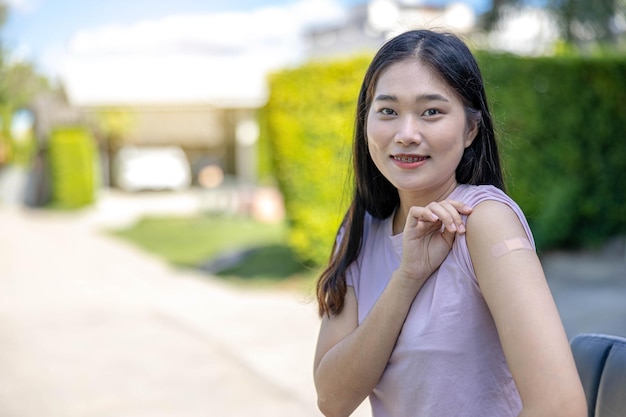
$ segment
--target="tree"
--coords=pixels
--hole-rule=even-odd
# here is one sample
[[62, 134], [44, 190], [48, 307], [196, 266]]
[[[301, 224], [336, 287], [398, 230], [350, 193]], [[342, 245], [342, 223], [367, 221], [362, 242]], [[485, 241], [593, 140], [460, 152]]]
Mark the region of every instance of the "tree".
[[550, 0], [550, 6], [560, 18], [560, 24], [562, 33], [567, 43], [582, 44], [592, 41], [605, 44], [615, 44], [619, 36], [619, 29], [613, 24], [615, 19], [624, 5], [619, 1], [615, 0], [596, 0], [592, 1], [584, 0]]
[[491, 9], [484, 14], [480, 20], [480, 24], [484, 30], [489, 31], [493, 30], [497, 25], [500, 20], [503, 16], [503, 12], [505, 8], [510, 7], [514, 7], [522, 5], [524, 2], [524, 0], [492, 0], [492, 5]]
[[[31, 63], [23, 61], [19, 62], [12, 62], [7, 58], [8, 52], [3, 46], [0, 39], [0, 119], [1, 123], [0, 132], [0, 166], [13, 160], [14, 156], [15, 144], [11, 129], [14, 114], [18, 111], [28, 108], [34, 97], [39, 93], [52, 90], [46, 78], [39, 74]], [[6, 4], [0, 1], [0, 29], [5, 24], [8, 10]]]
[[[626, 31], [626, 0], [544, 0], [545, 7], [552, 11], [557, 19], [562, 37], [566, 43], [582, 47], [592, 43], [597, 44], [615, 46]], [[491, 10], [482, 17], [482, 28], [490, 30], [497, 26], [498, 22], [502, 17], [506, 8], [523, 6], [529, 4], [529, 0], [493, 0]]]

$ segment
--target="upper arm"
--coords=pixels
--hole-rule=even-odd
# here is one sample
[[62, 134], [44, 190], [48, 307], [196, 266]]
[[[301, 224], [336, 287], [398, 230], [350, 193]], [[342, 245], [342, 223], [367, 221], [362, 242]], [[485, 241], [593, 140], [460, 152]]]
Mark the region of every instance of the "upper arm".
[[316, 369], [324, 356], [330, 349], [350, 333], [357, 328], [358, 324], [357, 308], [357, 304], [355, 292], [353, 286], [347, 286], [347, 289], [343, 308], [340, 314], [329, 317], [326, 315], [323, 316], [320, 328], [314, 362], [314, 369]]
[[565, 403], [573, 404], [577, 413], [584, 397], [567, 338], [557, 309], [546, 281], [541, 264], [535, 251], [524, 249], [510, 251], [500, 256], [494, 256], [491, 251], [493, 246], [511, 238], [528, 238], [523, 227], [514, 211], [506, 204], [494, 201], [486, 201], [477, 206], [467, 220], [467, 243], [481, 291], [494, 319], [504, 352], [525, 408], [551, 410], [562, 406], [561, 411], [567, 410]]

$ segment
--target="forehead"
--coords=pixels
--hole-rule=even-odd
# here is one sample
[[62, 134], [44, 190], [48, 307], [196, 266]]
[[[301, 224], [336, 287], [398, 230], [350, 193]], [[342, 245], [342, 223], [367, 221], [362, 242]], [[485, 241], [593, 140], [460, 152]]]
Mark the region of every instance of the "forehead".
[[419, 95], [424, 94], [438, 93], [447, 96], [451, 99], [456, 99], [457, 95], [454, 91], [437, 71], [417, 60], [405, 60], [393, 64], [382, 70], [373, 88], [374, 95], [381, 94], [392, 94], [396, 95], [401, 94], [415, 94]]

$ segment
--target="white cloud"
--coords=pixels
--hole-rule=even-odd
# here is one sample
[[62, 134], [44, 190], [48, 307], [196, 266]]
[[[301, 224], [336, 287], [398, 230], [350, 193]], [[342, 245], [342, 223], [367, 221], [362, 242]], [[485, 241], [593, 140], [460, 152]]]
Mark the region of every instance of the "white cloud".
[[12, 11], [23, 13], [30, 13], [34, 11], [38, 8], [40, 4], [40, 0], [4, 0], [4, 2], [8, 7]]
[[131, 25], [113, 25], [77, 33], [70, 42], [63, 63], [62, 75], [70, 96], [77, 104], [150, 101], [207, 101], [225, 105], [234, 102], [255, 104], [264, 99], [265, 89], [264, 78], [268, 71], [297, 62], [303, 48], [302, 29], [312, 24], [343, 19], [345, 11], [332, 0], [305, 0], [285, 7], [269, 7], [248, 12], [195, 15], [179, 15], [157, 20], [139, 22]]

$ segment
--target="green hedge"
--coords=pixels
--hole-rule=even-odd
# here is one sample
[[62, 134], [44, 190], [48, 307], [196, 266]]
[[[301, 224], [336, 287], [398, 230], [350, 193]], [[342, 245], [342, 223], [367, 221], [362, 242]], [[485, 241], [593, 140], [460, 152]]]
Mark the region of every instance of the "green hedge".
[[81, 127], [65, 127], [56, 129], [51, 133], [48, 145], [52, 198], [51, 204], [55, 207], [65, 209], [71, 209], [78, 208], [92, 204], [95, 198], [97, 163], [97, 149], [94, 138], [89, 131]]
[[[478, 58], [486, 83], [499, 136], [510, 193], [526, 212], [540, 249], [583, 246], [597, 244], [612, 236], [626, 233], [626, 119], [624, 111], [626, 100], [626, 59], [527, 58], [479, 53]], [[354, 113], [360, 83], [371, 56], [326, 63], [313, 63], [274, 74], [270, 79], [270, 98], [261, 114], [262, 148], [271, 158], [275, 175], [284, 196], [291, 227], [291, 245], [303, 259], [315, 263], [325, 263], [337, 227], [350, 199], [350, 188], [345, 186], [349, 169]]]
[[479, 60], [486, 82], [499, 135], [502, 139], [503, 156], [508, 175], [509, 192], [525, 211], [540, 248], [596, 246], [612, 236], [626, 234], [626, 58], [523, 58], [505, 55], [480, 54]]
[[327, 63], [313, 63], [294, 70], [287, 70], [273, 75], [270, 80], [270, 95], [267, 105], [261, 112], [262, 142], [268, 141], [268, 147], [279, 186], [284, 196], [287, 214], [290, 225], [289, 243], [305, 262], [320, 263], [328, 258], [329, 249], [350, 197], [345, 193], [351, 149], [351, 139], [355, 106], [362, 75], [368, 63], [368, 57], [354, 60]]

